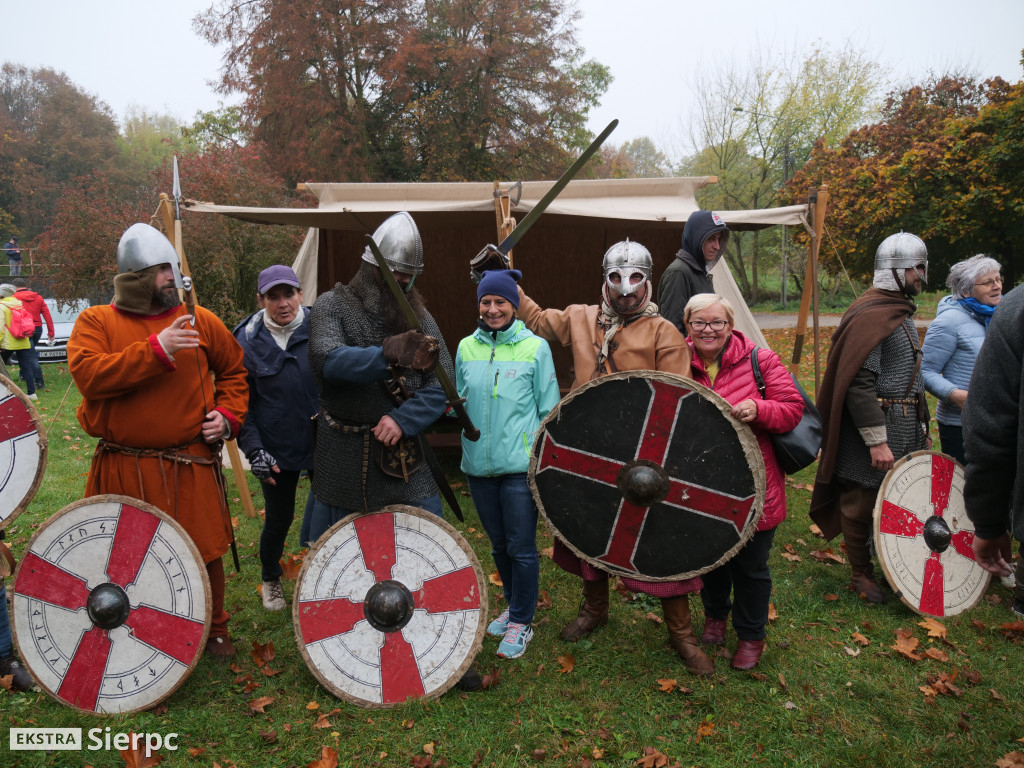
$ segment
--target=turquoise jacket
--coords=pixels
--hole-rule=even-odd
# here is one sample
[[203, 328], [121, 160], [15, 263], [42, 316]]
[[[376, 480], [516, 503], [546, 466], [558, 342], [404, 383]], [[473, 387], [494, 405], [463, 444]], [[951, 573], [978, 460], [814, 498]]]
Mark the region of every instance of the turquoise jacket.
[[466, 408], [474, 424], [481, 432], [480, 440], [472, 443], [462, 436], [463, 457], [461, 467], [465, 474], [475, 476], [496, 476], [527, 471], [533, 439], [541, 421], [559, 401], [560, 393], [549, 346], [546, 341], [534, 335], [518, 318], [507, 330], [494, 333], [480, 328], [460, 342], [456, 357], [456, 385], [459, 396], [466, 399]]

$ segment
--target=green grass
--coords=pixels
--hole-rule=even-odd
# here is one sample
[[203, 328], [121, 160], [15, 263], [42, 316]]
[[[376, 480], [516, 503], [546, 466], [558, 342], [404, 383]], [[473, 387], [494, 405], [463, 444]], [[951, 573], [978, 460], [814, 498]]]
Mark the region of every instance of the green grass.
[[[523, 659], [503, 662], [495, 657], [497, 639], [486, 639], [476, 663], [481, 672], [502, 671], [495, 687], [473, 695], [450, 692], [435, 702], [410, 702], [391, 710], [364, 710], [342, 702], [318, 686], [299, 654], [289, 612], [263, 612], [256, 589], [260, 579], [256, 543], [261, 525], [233, 503], [243, 572], [230, 571], [226, 600], [239, 653], [237, 671], [204, 658], [184, 684], [155, 712], [102, 718], [78, 712], [37, 691], [15, 694], [0, 689], [0, 715], [9, 726], [80, 727], [179, 735], [177, 752], [162, 751], [165, 766], [305, 766], [320, 757], [323, 745], [335, 749], [341, 766], [506, 766], [542, 764], [562, 766], [629, 766], [653, 747], [681, 766], [990, 766], [1007, 753], [1024, 747], [1024, 635], [998, 628], [1011, 620], [1009, 592], [997, 584], [974, 611], [943, 621], [948, 641], [929, 639], [919, 617], [897, 601], [870, 608], [847, 589], [848, 568], [816, 561], [810, 553], [830, 546], [811, 534], [806, 514], [813, 467], [790, 479], [788, 520], [780, 527], [772, 557], [776, 617], [768, 631], [768, 650], [755, 673], [735, 672], [720, 658], [711, 680], [690, 678], [668, 647], [664, 629], [647, 618], [650, 600], [627, 601], [613, 592], [610, 624], [576, 646], [560, 642], [557, 629], [576, 613], [580, 585], [542, 557], [541, 588], [551, 597], [552, 607], [538, 612], [535, 637]], [[9, 540], [19, 557], [32, 531], [63, 506], [81, 497], [94, 441], [82, 433], [73, 414], [79, 398], [73, 387], [58, 413], [70, 377], [47, 365], [48, 389], [40, 394], [40, 412], [49, 434], [48, 472], [31, 508], [11, 525]], [[0, 766], [121, 766], [117, 752], [8, 752], [8, 737], [0, 732]], [[910, 629], [923, 645], [946, 650], [951, 661], [910, 661], [891, 649], [897, 629]], [[468, 497], [463, 498], [467, 521], [457, 525], [475, 549], [486, 572], [493, 571], [488, 544]], [[928, 698], [918, 689], [937, 674], [955, 675], [962, 694]], [[276, 676], [264, 677], [248, 652], [253, 642], [274, 644]], [[275, 698], [263, 714], [250, 714], [247, 701], [261, 695]], [[319, 715], [334, 711], [328, 729], [313, 728]], [[498, 589], [490, 587], [491, 615], [500, 609]], [[790, 562], [780, 555], [788, 544], [802, 561]], [[576, 659], [572, 672], [560, 672], [566, 653]], [[677, 680], [672, 691], [660, 691], [658, 680]], [[286, 552], [298, 552], [296, 524]], [[248, 674], [261, 687], [242, 693]], [[854, 644], [854, 631], [871, 641], [865, 648]], [[539, 546], [550, 547], [552, 538], [542, 531]], [[699, 601], [693, 601], [697, 627], [701, 625]], [[286, 582], [290, 602], [294, 583]]]

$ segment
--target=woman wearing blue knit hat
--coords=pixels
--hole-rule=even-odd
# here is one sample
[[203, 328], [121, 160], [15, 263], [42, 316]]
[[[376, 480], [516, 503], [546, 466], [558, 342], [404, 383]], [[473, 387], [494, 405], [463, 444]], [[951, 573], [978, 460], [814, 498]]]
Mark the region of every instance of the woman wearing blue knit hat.
[[456, 358], [456, 387], [482, 437], [474, 443], [462, 438], [463, 458], [461, 468], [466, 474], [475, 507], [492, 544], [492, 554], [502, 582], [507, 607], [488, 627], [488, 634], [502, 638], [496, 654], [504, 659], [521, 657], [533, 635], [532, 626], [539, 589], [539, 561], [536, 543], [537, 511], [526, 479], [532, 442], [540, 423], [561, 398], [548, 343], [531, 332], [516, 317], [519, 301], [517, 282], [522, 276], [518, 270], [493, 270], [484, 272], [477, 289], [479, 315], [477, 331], [460, 342]]

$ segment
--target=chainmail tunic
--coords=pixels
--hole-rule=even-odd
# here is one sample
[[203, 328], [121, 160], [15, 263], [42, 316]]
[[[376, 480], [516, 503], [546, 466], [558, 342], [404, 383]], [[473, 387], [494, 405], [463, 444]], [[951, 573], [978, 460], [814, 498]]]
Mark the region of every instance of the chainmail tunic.
[[[923, 395], [924, 387], [922, 376], [916, 364], [920, 349], [917, 331], [912, 319], [908, 317], [884, 340], [871, 351], [862, 366], [876, 375], [876, 395], [881, 400], [911, 400]], [[848, 414], [843, 412], [835, 471], [838, 476], [866, 487], [879, 488], [887, 473], [872, 468], [869, 450]], [[916, 405], [899, 403], [881, 407], [885, 415], [887, 443], [895, 459], [899, 459], [914, 451], [925, 449], [927, 425], [920, 422]], [[913, 376], [913, 386], [907, 389]]]
[[[310, 366], [319, 389], [321, 407], [337, 422], [348, 426], [375, 427], [381, 417], [397, 407], [380, 382], [366, 383], [351, 382], [331, 383], [323, 379], [323, 368], [330, 352], [342, 346], [379, 347], [392, 333], [385, 327], [380, 308], [383, 304], [382, 289], [375, 283], [369, 270], [363, 268], [348, 285], [338, 284], [316, 300], [310, 315]], [[342, 432], [332, 428], [321, 417], [316, 431], [315, 468], [312, 489], [317, 498], [327, 504], [355, 511], [371, 511], [392, 504], [417, 502], [436, 493], [437, 488], [426, 465], [422, 465], [410, 475], [409, 482], [386, 475], [370, 460], [363, 486], [364, 436], [358, 433]], [[455, 377], [453, 364], [435, 320], [425, 310], [421, 322], [423, 332], [440, 340], [440, 361], [453, 382]], [[407, 391], [414, 393], [428, 386], [440, 386], [433, 372], [424, 373], [408, 370], [404, 377]]]

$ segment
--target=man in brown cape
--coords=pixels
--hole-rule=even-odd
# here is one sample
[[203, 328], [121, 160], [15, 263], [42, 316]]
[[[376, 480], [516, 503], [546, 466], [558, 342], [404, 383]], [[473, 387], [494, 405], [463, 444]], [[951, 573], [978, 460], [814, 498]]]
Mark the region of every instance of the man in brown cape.
[[873, 286], [850, 306], [833, 336], [825, 373], [816, 403], [823, 422], [823, 442], [811, 504], [811, 516], [828, 540], [842, 532], [852, 572], [851, 588], [872, 603], [884, 603], [884, 595], [875, 579], [868, 544], [872, 536], [874, 509], [879, 486], [897, 459], [927, 446], [928, 414], [920, 368], [921, 348], [913, 318], [916, 307], [911, 298], [921, 292], [927, 273], [927, 249], [918, 236], [902, 232], [885, 239], [876, 251]]

